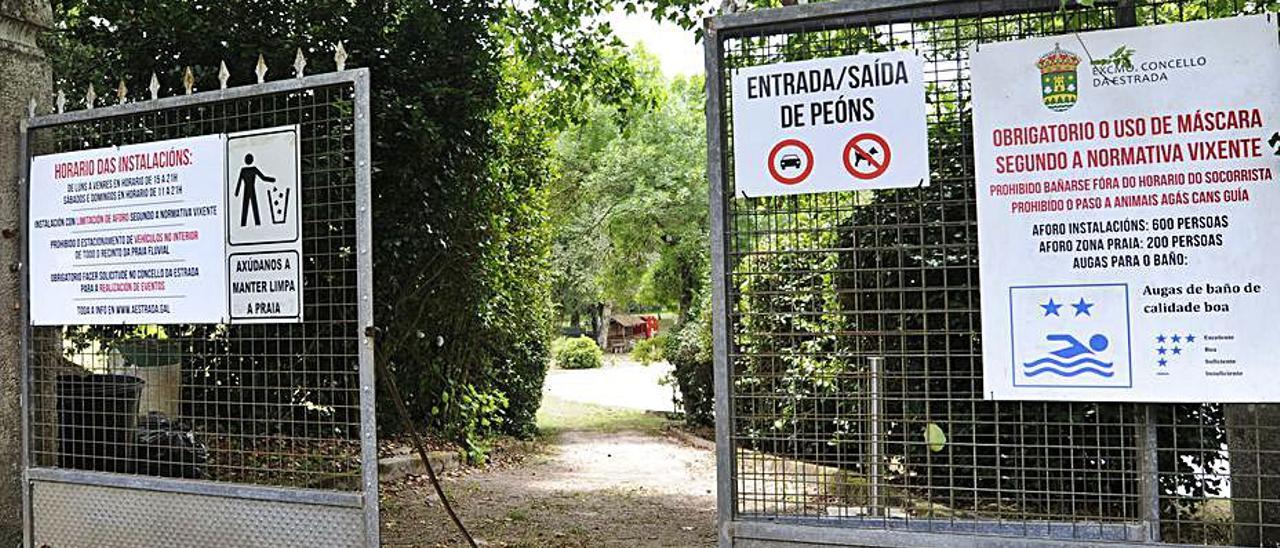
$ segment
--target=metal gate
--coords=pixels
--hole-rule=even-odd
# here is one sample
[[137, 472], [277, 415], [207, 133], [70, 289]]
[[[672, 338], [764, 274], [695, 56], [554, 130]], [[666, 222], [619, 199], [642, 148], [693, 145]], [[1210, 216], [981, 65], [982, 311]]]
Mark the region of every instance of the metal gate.
[[[287, 126], [297, 127], [302, 323], [31, 326], [31, 305], [45, 296], [32, 293], [25, 275], [23, 290], [24, 529], [27, 547], [132, 546], [378, 546], [379, 535], [373, 355], [371, 286], [369, 80], [367, 69], [344, 70], [337, 72], [193, 94], [158, 99], [129, 103], [90, 109], [31, 118], [22, 129], [26, 157]], [[140, 396], [96, 383], [108, 375], [146, 381]], [[144, 340], [123, 360], [120, 340]], [[24, 208], [24, 265], [31, 256]], [[24, 205], [34, 192], [24, 172]], [[286, 214], [266, 207], [263, 215]]]
[[[1276, 3], [1235, 0], [1100, 1], [1087, 8], [1072, 0], [844, 0], [716, 17], [706, 25], [708, 156], [710, 186], [720, 545], [1022, 546], [1191, 544], [1265, 546], [1280, 544], [1280, 411], [1273, 405], [1064, 403], [983, 401], [971, 104], [967, 49], [984, 43], [1126, 26], [1151, 25], [1276, 10]], [[928, 188], [761, 198], [735, 196], [731, 75], [742, 67], [899, 49], [915, 50], [924, 58], [932, 183]]]

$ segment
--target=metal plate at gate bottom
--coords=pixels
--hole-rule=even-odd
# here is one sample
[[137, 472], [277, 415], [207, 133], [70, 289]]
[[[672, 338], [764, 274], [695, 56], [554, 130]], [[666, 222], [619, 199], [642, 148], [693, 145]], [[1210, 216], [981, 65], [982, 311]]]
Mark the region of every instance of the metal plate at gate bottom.
[[364, 514], [357, 497], [355, 507], [246, 499], [224, 496], [155, 491], [46, 481], [32, 481], [31, 488], [33, 546], [53, 548], [90, 548], [157, 546], [180, 548], [234, 547], [329, 548], [365, 546]]

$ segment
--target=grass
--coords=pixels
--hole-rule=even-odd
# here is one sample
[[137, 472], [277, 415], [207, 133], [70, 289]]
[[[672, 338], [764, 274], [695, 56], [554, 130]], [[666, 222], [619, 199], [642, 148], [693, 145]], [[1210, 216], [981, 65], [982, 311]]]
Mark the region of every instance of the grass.
[[661, 431], [669, 422], [663, 417], [636, 410], [614, 408], [591, 404], [568, 401], [545, 395], [537, 416], [537, 423], [540, 430], [545, 436], [553, 436], [568, 431], [581, 431], [607, 433], [613, 433], [623, 431], [638, 431], [652, 433]]
[[525, 509], [521, 508], [516, 508], [511, 510], [507, 514], [506, 519], [515, 522], [521, 522], [528, 521], [529, 517]]

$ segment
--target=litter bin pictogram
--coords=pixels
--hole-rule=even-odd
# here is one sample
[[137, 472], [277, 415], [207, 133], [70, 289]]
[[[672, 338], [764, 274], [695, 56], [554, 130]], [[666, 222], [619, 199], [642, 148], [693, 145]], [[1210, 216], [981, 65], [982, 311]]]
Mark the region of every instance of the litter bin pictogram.
[[278, 225], [287, 223], [288, 217], [288, 209], [291, 189], [286, 188], [282, 190], [275, 187], [268, 188], [268, 197], [270, 201], [270, 205], [271, 219], [273, 223]]
[[284, 126], [279, 128], [229, 135], [227, 139], [226, 195], [227, 203], [237, 206], [239, 215], [227, 223], [227, 243], [232, 246], [249, 246], [298, 242], [301, 236], [300, 209], [301, 189], [298, 126]]

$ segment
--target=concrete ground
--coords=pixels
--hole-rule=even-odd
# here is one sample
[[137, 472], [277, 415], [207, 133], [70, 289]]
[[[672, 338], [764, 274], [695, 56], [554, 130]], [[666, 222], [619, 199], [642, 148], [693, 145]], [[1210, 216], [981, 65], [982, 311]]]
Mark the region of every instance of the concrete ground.
[[603, 368], [587, 370], [566, 370], [554, 369], [549, 371], [544, 386], [544, 395], [567, 401], [646, 411], [670, 412], [674, 410], [672, 387], [660, 384], [660, 380], [672, 371], [672, 366], [664, 361], [645, 366], [624, 355], [606, 355], [606, 364]]

